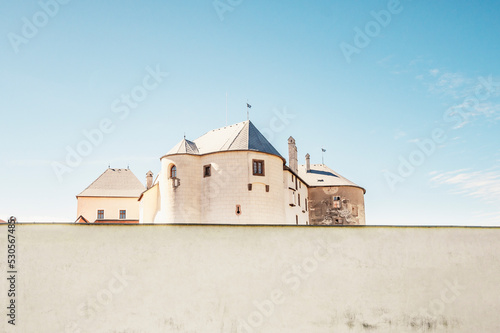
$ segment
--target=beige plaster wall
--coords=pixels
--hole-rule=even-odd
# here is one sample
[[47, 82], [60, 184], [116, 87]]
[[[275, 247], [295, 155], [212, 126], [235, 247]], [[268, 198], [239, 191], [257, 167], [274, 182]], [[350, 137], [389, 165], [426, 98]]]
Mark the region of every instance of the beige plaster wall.
[[500, 332], [500, 326], [500, 228], [432, 228], [332, 227], [291, 226], [281, 227], [251, 226], [246, 227], [151, 225], [120, 226], [98, 225], [18, 225], [16, 231], [18, 260], [16, 328], [7, 324], [6, 239], [7, 226], [0, 226], [0, 248], [5, 252], [0, 257], [0, 297], [1, 311], [0, 332], [119, 332], [123, 333], [158, 332], [413, 332]]
[[115, 198], [79, 197], [77, 205], [77, 218], [81, 215], [85, 217], [91, 223], [97, 219], [97, 210], [104, 209], [104, 219], [119, 219], [119, 210], [126, 210], [126, 220], [139, 220], [139, 205], [138, 198]]

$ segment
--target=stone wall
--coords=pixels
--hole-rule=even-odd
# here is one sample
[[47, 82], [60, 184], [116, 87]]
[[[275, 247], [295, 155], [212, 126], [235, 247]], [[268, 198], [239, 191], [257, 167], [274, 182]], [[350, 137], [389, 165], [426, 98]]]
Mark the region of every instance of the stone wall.
[[311, 224], [316, 225], [365, 225], [365, 215], [364, 192], [360, 187], [346, 186], [329, 186], [327, 187], [313, 187], [309, 188], [310, 218]]

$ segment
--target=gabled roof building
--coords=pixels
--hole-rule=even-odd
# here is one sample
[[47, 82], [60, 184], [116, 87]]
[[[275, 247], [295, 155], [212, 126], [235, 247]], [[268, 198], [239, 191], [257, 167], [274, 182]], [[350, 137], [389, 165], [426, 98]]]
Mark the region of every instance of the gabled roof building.
[[146, 188], [129, 169], [119, 169], [109, 168], [102, 174], [90, 185], [86, 189], [76, 196], [78, 202], [76, 223], [139, 223], [139, 204], [138, 199], [141, 194]]

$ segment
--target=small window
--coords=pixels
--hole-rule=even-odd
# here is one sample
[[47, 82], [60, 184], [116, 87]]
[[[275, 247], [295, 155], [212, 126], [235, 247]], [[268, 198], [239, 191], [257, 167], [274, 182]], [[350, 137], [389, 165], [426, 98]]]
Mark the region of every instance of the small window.
[[297, 183], [298, 181], [297, 177], [295, 177], [295, 189], [299, 188], [298, 187]]
[[340, 197], [336, 196], [334, 196], [333, 199], [333, 208], [339, 208], [340, 210], [341, 206], [341, 202]]
[[293, 174], [291, 175], [292, 179], [292, 184], [294, 181], [294, 175]]
[[120, 210], [120, 219], [126, 219], [126, 210]]
[[173, 165], [170, 170], [170, 178], [176, 178], [177, 176], [177, 169], [175, 165]]
[[97, 213], [97, 219], [104, 219], [104, 210], [98, 210]]
[[211, 165], [205, 165], [203, 168], [203, 177], [210, 177], [211, 175]]
[[296, 215], [296, 225], [300, 224], [298, 222], [298, 215]]
[[266, 192], [269, 192], [270, 190], [270, 185], [266, 185], [265, 188], [266, 188]]
[[298, 194], [298, 206], [301, 206], [301, 203], [300, 194]]
[[299, 180], [299, 188], [301, 188], [301, 182]]
[[264, 171], [264, 161], [262, 160], [253, 160], [253, 175], [260, 176], [264, 176], [265, 172]]
[[248, 191], [252, 191], [252, 185], [250, 182], [248, 185]]
[[242, 211], [241, 210], [241, 205], [236, 205], [236, 209], [235, 211], [236, 215], [239, 215], [237, 216], [241, 215]]
[[309, 210], [308, 209], [308, 199], [306, 196], [305, 201], [305, 211]]

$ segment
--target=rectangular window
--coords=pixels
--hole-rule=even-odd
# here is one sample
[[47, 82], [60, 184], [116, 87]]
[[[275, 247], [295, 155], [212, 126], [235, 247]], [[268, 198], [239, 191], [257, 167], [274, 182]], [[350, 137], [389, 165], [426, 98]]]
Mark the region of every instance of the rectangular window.
[[298, 206], [301, 206], [300, 194], [298, 194]]
[[104, 219], [104, 210], [98, 210], [97, 213], [97, 219]]
[[210, 177], [211, 175], [211, 165], [205, 165], [203, 168], [203, 177]]
[[270, 185], [266, 185], [266, 192], [269, 192], [270, 190]]
[[295, 195], [295, 191], [291, 190], [289, 190], [289, 205], [293, 207], [296, 206]]
[[305, 211], [309, 210], [308, 209], [308, 199], [306, 196], [305, 201]]
[[340, 197], [336, 196], [334, 196], [333, 199], [333, 208], [337, 208], [339, 209], [341, 208], [341, 204]]
[[264, 168], [264, 161], [262, 160], [253, 160], [253, 175], [259, 176], [263, 176], [265, 175]]
[[300, 224], [298, 222], [298, 215], [296, 215], [296, 225]]
[[120, 210], [120, 219], [126, 219], [126, 210]]
[[248, 190], [251, 191], [252, 191], [252, 184], [249, 183], [248, 186]]

